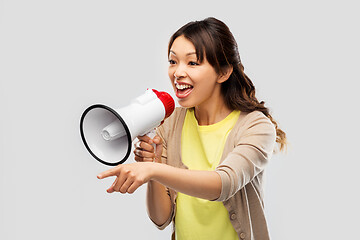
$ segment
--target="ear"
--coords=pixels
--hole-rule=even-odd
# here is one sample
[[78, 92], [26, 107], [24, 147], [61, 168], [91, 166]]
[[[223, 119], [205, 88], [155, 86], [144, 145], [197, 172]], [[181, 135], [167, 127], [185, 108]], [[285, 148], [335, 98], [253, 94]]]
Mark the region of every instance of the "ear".
[[218, 83], [222, 83], [226, 81], [229, 78], [233, 71], [233, 66], [231, 65], [227, 67], [224, 72], [220, 74], [218, 79], [217, 81]]

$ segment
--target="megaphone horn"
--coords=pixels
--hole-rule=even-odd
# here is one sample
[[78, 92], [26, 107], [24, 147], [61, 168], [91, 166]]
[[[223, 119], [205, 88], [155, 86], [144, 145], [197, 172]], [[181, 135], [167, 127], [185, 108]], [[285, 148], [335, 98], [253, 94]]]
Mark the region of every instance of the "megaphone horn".
[[111, 166], [121, 164], [126, 161], [130, 154], [131, 150], [132, 142], [137, 136], [144, 135], [160, 125], [165, 119], [171, 115], [175, 107], [175, 103], [172, 97], [167, 92], [160, 92], [154, 89], [147, 89], [144, 94], [133, 100], [130, 105], [124, 107], [119, 109], [114, 109], [102, 104], [96, 104], [87, 108], [82, 115], [80, 121], [80, 132], [82, 140], [86, 148], [93, 157], [102, 163]]

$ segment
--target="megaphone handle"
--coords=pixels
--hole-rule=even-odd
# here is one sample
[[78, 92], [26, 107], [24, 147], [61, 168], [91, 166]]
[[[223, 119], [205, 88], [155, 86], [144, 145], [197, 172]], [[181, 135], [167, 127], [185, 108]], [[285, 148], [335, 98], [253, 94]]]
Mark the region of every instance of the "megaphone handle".
[[[152, 129], [151, 131], [146, 134], [146, 136], [150, 137], [152, 139], [156, 136], [156, 132], [155, 129]], [[154, 142], [152, 145], [154, 149], [154, 152], [156, 152], [156, 145]]]

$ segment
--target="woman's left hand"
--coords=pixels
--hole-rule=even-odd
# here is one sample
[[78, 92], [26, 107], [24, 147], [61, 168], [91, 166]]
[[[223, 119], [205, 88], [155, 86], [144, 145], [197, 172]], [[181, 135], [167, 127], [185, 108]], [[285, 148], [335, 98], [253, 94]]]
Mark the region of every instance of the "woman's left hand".
[[145, 162], [135, 162], [137, 163], [125, 164], [121, 164], [113, 168], [99, 174], [97, 179], [103, 179], [112, 176], [117, 176], [113, 184], [107, 190], [108, 193], [112, 193], [116, 191], [123, 193], [132, 193], [138, 188], [145, 183], [149, 181], [152, 175], [152, 167], [153, 163]]

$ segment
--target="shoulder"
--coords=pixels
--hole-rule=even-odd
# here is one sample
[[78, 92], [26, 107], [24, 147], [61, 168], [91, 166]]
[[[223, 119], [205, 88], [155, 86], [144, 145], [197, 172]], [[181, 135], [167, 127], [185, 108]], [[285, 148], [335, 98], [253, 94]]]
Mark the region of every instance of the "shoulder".
[[269, 118], [259, 111], [254, 111], [252, 112], [247, 112], [249, 113], [242, 112], [239, 117], [239, 118], [234, 128], [236, 129], [235, 131], [237, 134], [237, 139], [241, 138], [245, 136], [252, 135], [263, 136], [275, 141], [276, 135], [276, 131], [275, 127]]
[[255, 125], [262, 125], [266, 126], [270, 128], [274, 128], [274, 126], [270, 119], [261, 112], [259, 111], [255, 111], [251, 112], [241, 112], [241, 113], [237, 122], [238, 127], [247, 128], [253, 127]]

